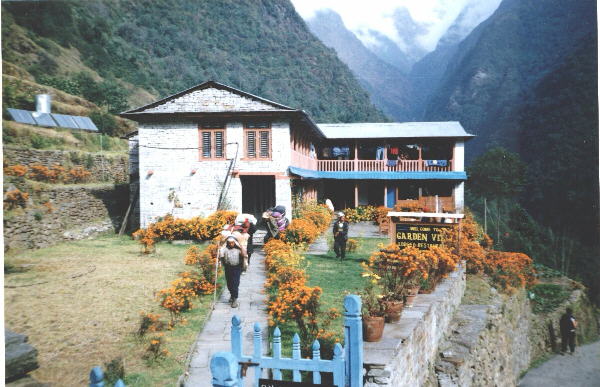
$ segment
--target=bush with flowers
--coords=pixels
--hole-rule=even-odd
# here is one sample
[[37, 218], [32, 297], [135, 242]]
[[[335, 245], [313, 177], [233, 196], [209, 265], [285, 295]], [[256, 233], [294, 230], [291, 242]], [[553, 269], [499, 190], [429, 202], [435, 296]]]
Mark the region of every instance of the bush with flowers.
[[158, 221], [149, 225], [146, 229], [140, 229], [133, 233], [134, 239], [139, 240], [141, 244], [145, 246], [144, 252], [148, 251], [152, 253], [154, 244], [160, 240], [196, 240], [201, 241], [213, 239], [219, 235], [225, 225], [233, 223], [237, 214], [235, 211], [217, 211], [205, 218], [197, 217], [189, 219], [183, 219], [175, 218], [171, 215], [167, 215]]
[[377, 278], [382, 287], [384, 300], [402, 300], [408, 293], [408, 288], [418, 285], [421, 279], [428, 279], [431, 263], [424, 251], [412, 246], [407, 246], [402, 248], [395, 244], [390, 244], [373, 253], [369, 259], [368, 264], [360, 263], [364, 270], [364, 275], [372, 276]]
[[18, 189], [7, 191], [4, 197], [4, 209], [11, 210], [20, 207], [25, 208], [27, 204], [27, 200], [29, 199], [29, 195], [27, 192], [23, 192]]
[[356, 239], [350, 238], [347, 241], [346, 251], [349, 252], [355, 252], [360, 246], [360, 241]]
[[139, 337], [143, 337], [146, 333], [150, 332], [152, 333], [161, 331], [166, 328], [166, 324], [160, 320], [160, 314], [154, 314], [150, 313], [140, 312], [141, 319], [139, 328], [137, 333]]
[[24, 177], [27, 173], [29, 170], [27, 166], [18, 164], [19, 165], [16, 165], [4, 167], [4, 174], [10, 176], [20, 177]]
[[324, 357], [331, 356], [335, 342], [339, 342], [340, 338], [336, 333], [328, 330], [328, 326], [340, 315], [335, 308], [323, 313], [320, 309], [320, 298], [322, 291], [320, 287], [311, 287], [307, 285], [308, 280], [304, 268], [304, 257], [295, 250], [293, 244], [287, 243], [283, 240], [272, 239], [264, 246], [267, 275], [265, 286], [269, 296], [267, 308], [269, 316], [269, 324], [273, 326], [290, 322], [294, 322], [299, 330], [302, 344], [302, 349], [305, 354], [310, 353], [310, 346], [315, 339], [319, 339], [321, 346], [321, 352]]
[[466, 261], [468, 274], [485, 274], [489, 277], [493, 284], [508, 292], [520, 287], [529, 287], [535, 283], [535, 271], [532, 259], [523, 253], [502, 252], [491, 249], [493, 242], [491, 238], [482, 232], [481, 228], [472, 217], [471, 213], [467, 211], [461, 224], [460, 235], [458, 228], [443, 230], [444, 246], [453, 256], [457, 256]]
[[146, 349], [146, 353], [143, 357], [146, 361], [152, 362], [156, 361], [169, 355], [169, 351], [163, 347], [166, 343], [163, 331], [152, 336], [149, 341], [149, 345]]

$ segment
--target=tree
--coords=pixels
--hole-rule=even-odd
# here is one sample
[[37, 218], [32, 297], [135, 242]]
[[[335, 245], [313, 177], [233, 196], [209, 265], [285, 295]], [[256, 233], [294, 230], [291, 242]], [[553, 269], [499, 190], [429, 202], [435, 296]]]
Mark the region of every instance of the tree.
[[492, 199], [501, 199], [514, 197], [521, 192], [526, 182], [526, 167], [517, 154], [509, 151], [502, 147], [496, 147], [491, 149], [473, 161], [471, 165], [467, 170], [469, 177], [469, 188], [475, 195]]

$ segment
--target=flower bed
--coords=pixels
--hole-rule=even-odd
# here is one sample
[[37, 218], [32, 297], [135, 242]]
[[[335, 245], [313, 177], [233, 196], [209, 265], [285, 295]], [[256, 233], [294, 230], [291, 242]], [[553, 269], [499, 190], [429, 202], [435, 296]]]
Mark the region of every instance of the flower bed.
[[28, 166], [17, 164], [19, 165], [8, 166], [4, 167], [4, 174], [10, 176], [22, 178], [28, 178], [37, 181], [53, 183], [69, 183], [73, 184], [78, 183], [88, 182], [91, 176], [91, 172], [82, 167], [75, 167], [68, 170], [59, 164], [54, 164], [53, 166], [49, 167], [39, 164], [32, 164]]
[[371, 221], [375, 222], [380, 223], [382, 218], [387, 217], [387, 213], [393, 209], [382, 206], [377, 207], [371, 206], [359, 206], [355, 208], [348, 208], [343, 210], [345, 217], [348, 222], [353, 223], [364, 221]]
[[312, 203], [307, 203], [299, 211], [300, 217], [293, 220], [288, 228], [279, 239], [271, 239], [264, 247], [267, 275], [265, 287], [269, 296], [267, 308], [270, 326], [281, 325], [291, 322], [295, 323], [301, 338], [303, 354], [309, 354], [312, 343], [315, 339], [319, 339], [321, 344], [321, 353], [326, 358], [331, 357], [334, 343], [341, 341], [338, 336], [327, 329], [332, 320], [339, 316], [339, 312], [333, 308], [326, 312], [321, 312], [320, 301], [322, 290], [319, 286], [312, 287], [307, 285], [308, 279], [305, 270], [305, 261], [299, 250], [316, 239], [321, 232], [325, 231], [331, 222], [333, 216], [326, 207]]
[[136, 239], [143, 245], [142, 252], [148, 254], [153, 252], [155, 243], [160, 240], [196, 240], [201, 241], [214, 239], [220, 233], [225, 225], [233, 223], [237, 213], [232, 211], [217, 211], [205, 218], [197, 217], [189, 219], [180, 219], [167, 215], [157, 222], [150, 225], [145, 229], [138, 230], [131, 235]]

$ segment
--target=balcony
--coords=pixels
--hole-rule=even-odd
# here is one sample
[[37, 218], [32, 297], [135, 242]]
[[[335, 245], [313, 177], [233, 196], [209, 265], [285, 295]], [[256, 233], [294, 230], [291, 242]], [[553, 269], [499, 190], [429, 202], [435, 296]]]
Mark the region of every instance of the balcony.
[[[453, 160], [444, 160], [440, 163], [434, 160], [399, 160], [395, 162], [384, 160], [320, 160], [309, 157], [296, 151], [292, 150], [291, 161], [293, 166], [305, 169], [332, 172], [355, 172], [359, 171], [396, 172], [448, 172], [453, 171]], [[437, 164], [444, 164], [445, 161], [446, 166]]]

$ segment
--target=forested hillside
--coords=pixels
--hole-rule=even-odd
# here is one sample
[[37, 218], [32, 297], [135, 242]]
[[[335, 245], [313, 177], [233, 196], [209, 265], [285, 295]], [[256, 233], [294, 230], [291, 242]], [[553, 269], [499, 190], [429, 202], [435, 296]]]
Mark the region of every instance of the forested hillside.
[[380, 108], [389, 116], [398, 121], [409, 121], [414, 119], [411, 112], [411, 94], [410, 85], [405, 73], [379, 58], [365, 47], [361, 41], [351, 32], [347, 30], [340, 16], [332, 10], [321, 10], [306, 22], [313, 33], [328, 46], [334, 49], [341, 60], [349, 66], [366, 90], [370, 92], [373, 103]]
[[[3, 59], [30, 72], [38, 82], [80, 93], [86, 79], [94, 79], [108, 89], [125, 93], [126, 105], [133, 107], [212, 79], [308, 112], [319, 121], [337, 122], [385, 120], [385, 116], [370, 103], [368, 94], [362, 89], [347, 67], [336, 56], [333, 50], [327, 48], [311, 34], [289, 1], [215, 0], [202, 1], [168, 0], [137, 1], [131, 0], [113, 1], [91, 0], [93, 1], [11, 2], [2, 4]], [[107, 106], [113, 112], [125, 105]]]
[[[429, 101], [423, 119], [428, 120], [459, 120], [468, 131], [479, 136], [472, 142], [468, 156], [473, 157], [494, 143], [505, 145], [512, 149], [517, 148], [519, 130], [515, 120], [517, 110], [526, 100], [525, 95], [540, 79], [560, 65], [565, 58], [572, 53], [579, 41], [596, 32], [596, 1], [588, 0], [566, 2], [559, 0], [504, 0], [496, 12], [487, 20], [480, 25], [461, 43], [449, 64], [437, 90]], [[596, 56], [596, 51], [584, 53], [589, 56]]]

